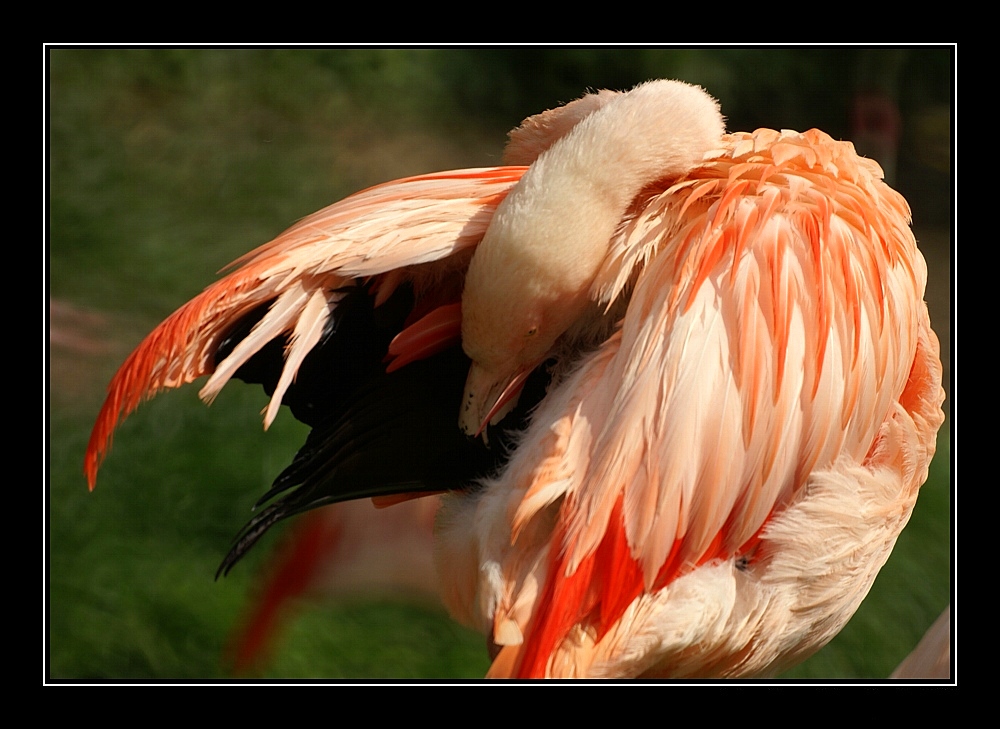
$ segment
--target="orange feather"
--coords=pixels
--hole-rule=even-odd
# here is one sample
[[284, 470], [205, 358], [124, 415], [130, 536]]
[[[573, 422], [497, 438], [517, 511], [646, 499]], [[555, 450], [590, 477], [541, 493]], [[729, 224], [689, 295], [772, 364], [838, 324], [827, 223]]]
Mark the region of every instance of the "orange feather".
[[[500, 465], [444, 498], [437, 532], [444, 601], [457, 618], [484, 631], [497, 650], [490, 676], [731, 676], [772, 674], [809, 655], [835, 635], [857, 608], [905, 524], [929, 464], [943, 417], [938, 346], [923, 302], [926, 268], [911, 232], [907, 202], [883, 182], [879, 166], [819, 130], [722, 134], [716, 103], [699, 90], [674, 82], [650, 82], [624, 95], [604, 91], [529, 120], [512, 135], [506, 159], [529, 165], [423, 175], [371, 188], [309, 217], [237, 263], [240, 267], [175, 313], [143, 342], [114, 378], [88, 447], [85, 469], [91, 488], [116, 424], [146, 397], [214, 372], [202, 393], [209, 399], [270, 341], [285, 338], [285, 357], [267, 422], [350, 290], [364, 287], [379, 308], [407, 285], [417, 301], [388, 351], [393, 377], [460, 342], [473, 363], [464, 400], [452, 403], [467, 433], [491, 418], [532, 369], [542, 367], [552, 378]], [[218, 365], [215, 355], [238, 321], [265, 303], [271, 307]]]

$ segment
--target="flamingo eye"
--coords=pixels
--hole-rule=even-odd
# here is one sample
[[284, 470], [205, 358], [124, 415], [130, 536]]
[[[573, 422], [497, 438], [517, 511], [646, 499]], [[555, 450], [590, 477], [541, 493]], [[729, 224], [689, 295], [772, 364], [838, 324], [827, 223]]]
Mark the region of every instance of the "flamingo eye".
[[528, 338], [532, 337], [536, 335], [538, 330], [537, 326], [533, 326], [526, 332], [525, 337]]

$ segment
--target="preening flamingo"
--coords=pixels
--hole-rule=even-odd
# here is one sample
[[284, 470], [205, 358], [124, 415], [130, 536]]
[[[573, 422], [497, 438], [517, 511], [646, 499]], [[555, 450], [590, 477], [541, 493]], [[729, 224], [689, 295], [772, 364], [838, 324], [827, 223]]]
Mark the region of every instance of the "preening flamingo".
[[91, 488], [115, 424], [148, 396], [210, 374], [200, 394], [210, 401], [231, 377], [262, 383], [271, 395], [265, 426], [283, 403], [314, 429], [291, 465], [280, 475], [220, 569], [226, 572], [276, 521], [324, 504], [367, 496], [384, 505], [424, 493], [446, 492], [437, 522], [437, 561], [443, 599], [453, 616], [485, 633], [493, 658], [489, 676], [769, 676], [809, 656], [833, 637], [859, 606], [908, 518], [934, 452], [943, 398], [938, 346], [923, 300], [927, 269], [909, 227], [909, 210], [903, 198], [882, 182], [879, 166], [818, 130], [726, 134], [716, 102], [696, 86], [656, 80], [624, 93], [604, 91], [528, 119], [511, 134], [504, 166], [428, 174], [375, 186], [316, 213], [234, 264], [239, 267], [169, 317], [137, 348], [115, 376], [91, 437], [84, 466]]

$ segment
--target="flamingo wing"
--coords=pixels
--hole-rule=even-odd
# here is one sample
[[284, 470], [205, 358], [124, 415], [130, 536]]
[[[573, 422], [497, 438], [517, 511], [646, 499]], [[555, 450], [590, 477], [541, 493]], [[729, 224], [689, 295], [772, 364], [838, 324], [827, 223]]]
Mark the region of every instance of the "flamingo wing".
[[527, 379], [525, 394], [489, 450], [469, 441], [453, 423], [469, 361], [460, 349], [461, 297], [467, 266], [498, 206], [532, 161], [582, 118], [618, 94], [603, 91], [526, 120], [512, 135], [506, 151], [507, 166], [427, 174], [371, 187], [307, 217], [270, 242], [232, 263], [234, 271], [174, 313], [143, 341], [115, 375], [92, 433], [85, 458], [85, 470], [91, 489], [117, 423], [146, 398], [210, 374], [200, 396], [210, 402], [231, 377], [262, 384], [271, 398], [263, 419], [267, 428], [282, 404], [313, 429], [291, 465], [276, 480], [257, 506], [270, 502], [243, 529], [219, 570], [225, 574], [276, 521], [325, 504], [369, 496], [382, 506], [410, 496], [465, 487], [478, 476], [495, 470], [505, 457], [510, 434], [523, 426], [530, 407], [543, 396], [548, 377], [543, 371]]
[[[453, 611], [473, 613], [485, 601], [498, 654], [491, 676], [636, 675], [648, 670], [680, 671], [681, 653], [670, 654], [670, 630], [685, 630], [684, 648], [703, 640], [695, 672], [737, 673], [773, 663], [776, 655], [752, 659], [753, 624], [725, 634], [737, 647], [713, 653], [697, 632], [715, 623], [727, 600], [717, 594], [692, 614], [665, 597], [698, 568], [721, 564], [731, 575], [751, 571], [767, 552], [758, 546], [802, 500], [806, 485], [823, 474], [868, 478], [880, 468], [890, 469], [900, 492], [888, 498], [910, 503], [926, 473], [940, 416], [941, 388], [932, 371], [937, 356], [922, 300], [926, 272], [908, 225], [909, 210], [901, 197], [881, 183], [878, 167], [820, 132], [778, 134], [766, 130], [729, 137], [724, 151], [665, 192], [649, 191], [612, 243], [608, 266], [595, 285], [609, 299], [632, 282], [634, 290], [619, 331], [585, 359], [539, 406], [529, 430], [503, 476], [509, 490], [476, 506], [508, 515], [513, 530], [478, 543], [483, 562], [505, 577], [450, 596]], [[903, 410], [917, 441], [905, 479], [898, 464], [885, 465], [884, 440]], [[911, 372], [932, 372], [915, 386]], [[833, 637], [811, 626], [815, 641]], [[931, 424], [921, 429], [912, 423], [926, 415]]]
[[271, 344], [270, 356], [279, 360], [280, 374], [271, 386], [274, 394], [265, 414], [265, 428], [272, 420], [307, 356], [321, 340], [329, 339], [341, 302], [354, 300], [350, 293], [361, 281], [368, 285], [375, 307], [388, 301], [404, 281], [412, 286], [419, 307], [428, 310], [460, 298], [461, 275], [496, 206], [525, 170], [518, 166], [445, 172], [408, 178], [369, 188], [307, 217], [269, 243], [233, 262], [238, 268], [172, 314], [139, 345], [114, 376], [91, 435], [85, 459], [85, 471], [91, 489], [117, 423], [143, 401], [161, 390], [180, 386], [205, 375], [211, 375], [200, 394], [209, 402], [237, 371], [254, 378], [252, 360]]

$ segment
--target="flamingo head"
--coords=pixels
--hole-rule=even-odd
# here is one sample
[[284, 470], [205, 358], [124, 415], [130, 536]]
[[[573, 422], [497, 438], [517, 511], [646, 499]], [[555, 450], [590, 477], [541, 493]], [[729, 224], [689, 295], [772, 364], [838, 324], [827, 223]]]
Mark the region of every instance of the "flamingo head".
[[545, 359], [560, 331], [555, 331], [538, 300], [526, 301], [514, 309], [507, 309], [501, 304], [491, 309], [480, 305], [477, 294], [467, 295], [463, 299], [463, 347], [472, 361], [466, 384], [460, 415], [460, 426], [468, 435], [478, 435], [491, 423], [499, 422], [515, 405], [522, 386], [530, 373]]

